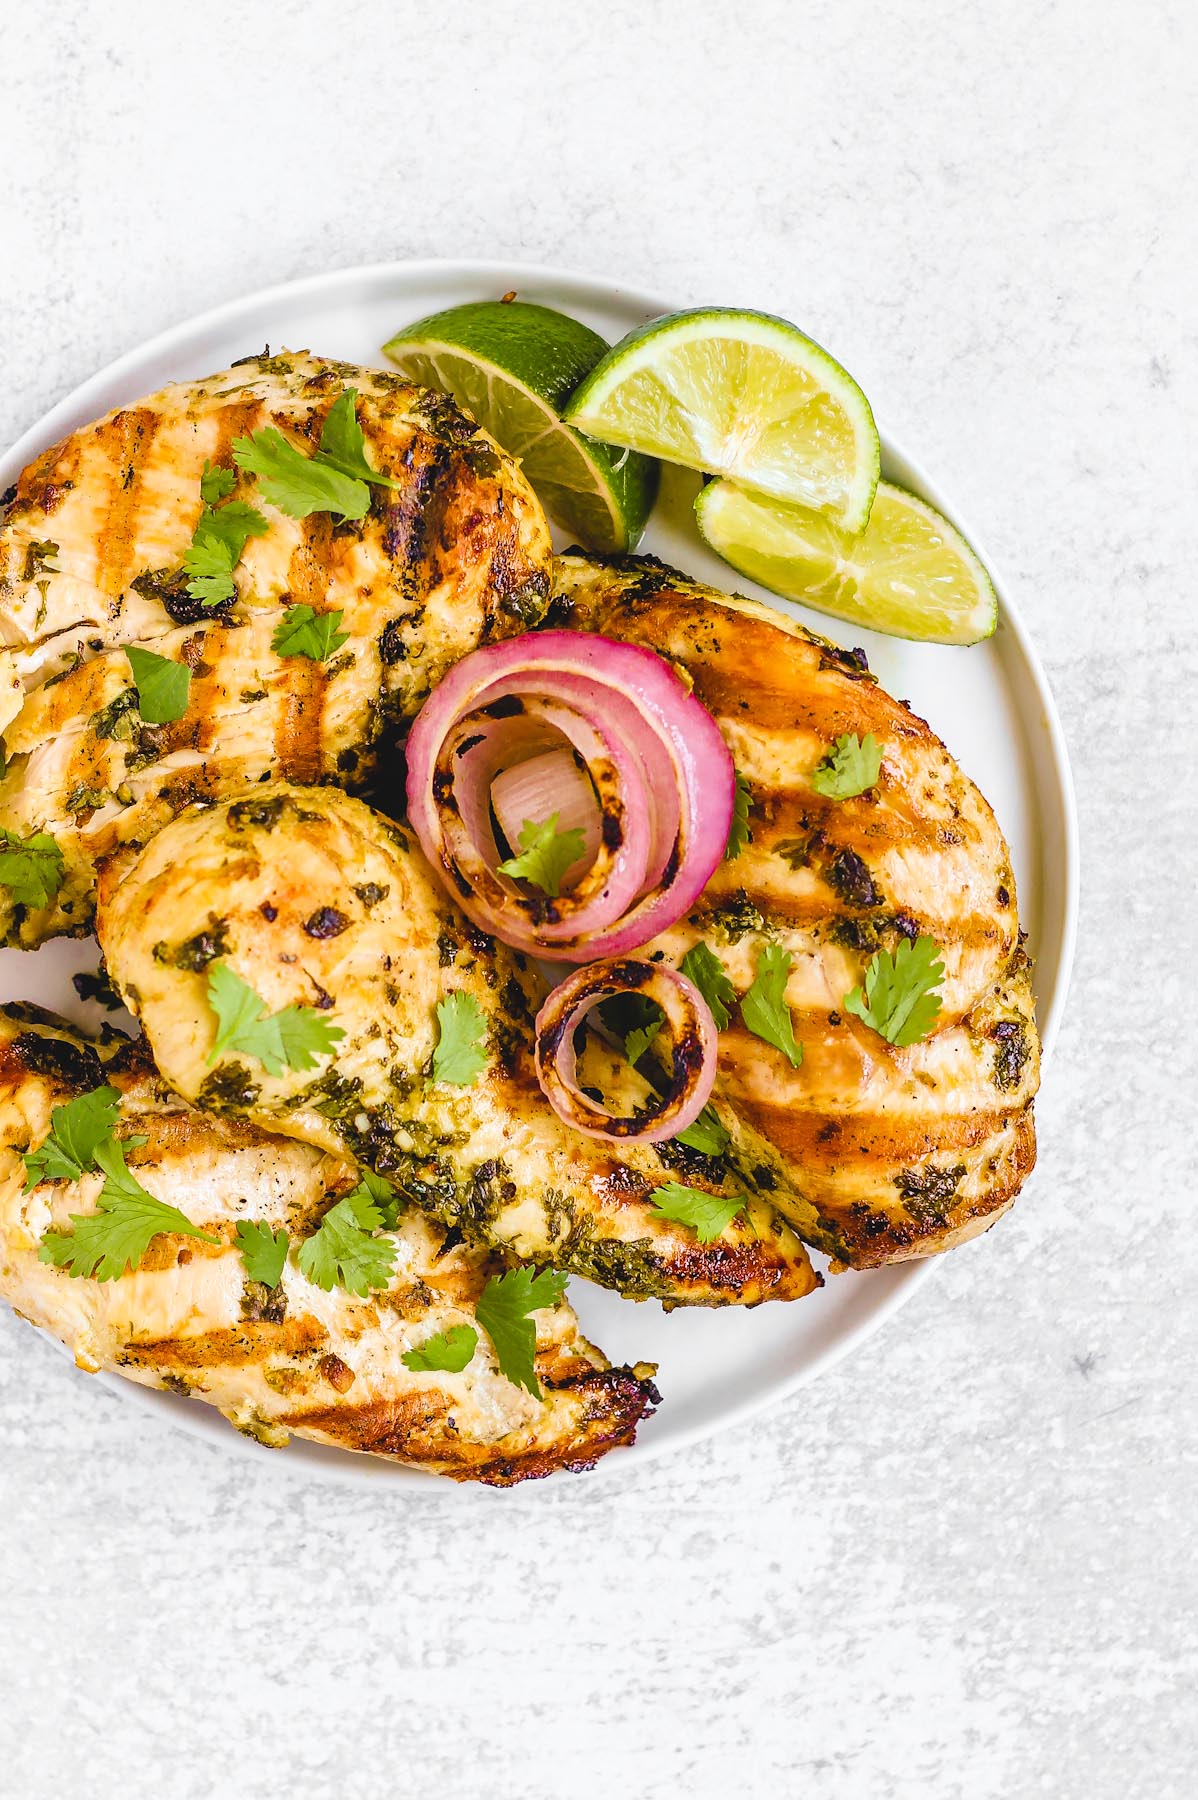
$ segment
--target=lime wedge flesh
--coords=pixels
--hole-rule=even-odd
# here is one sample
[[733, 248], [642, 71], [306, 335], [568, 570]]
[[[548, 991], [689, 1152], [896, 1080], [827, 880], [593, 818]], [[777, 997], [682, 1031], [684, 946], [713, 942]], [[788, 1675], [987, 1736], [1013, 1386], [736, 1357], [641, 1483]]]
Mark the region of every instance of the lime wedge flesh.
[[770, 315], [730, 309], [709, 308], [667, 315], [628, 334], [592, 370], [567, 405], [565, 417], [585, 433], [686, 467], [724, 476], [778, 499], [826, 512], [847, 529], [859, 530], [867, 520], [880, 469], [879, 439], [869, 405], [857, 384], [826, 351], [788, 322]]
[[636, 547], [657, 494], [658, 467], [648, 458], [593, 442], [561, 419], [561, 411], [572, 391], [608, 349], [605, 340], [582, 323], [549, 308], [517, 301], [472, 303], [447, 310], [406, 327], [385, 344], [384, 352], [411, 380], [448, 393], [518, 460], [545, 508], [558, 525], [590, 549], [621, 553]]
[[961, 534], [928, 504], [902, 489], [880, 481], [867, 526], [857, 537], [838, 529], [820, 514], [778, 503], [723, 480], [710, 483], [695, 500], [700, 535], [732, 567], [774, 592], [832, 616], [890, 635], [945, 644], [970, 644], [989, 636], [995, 629], [998, 601], [986, 570]]

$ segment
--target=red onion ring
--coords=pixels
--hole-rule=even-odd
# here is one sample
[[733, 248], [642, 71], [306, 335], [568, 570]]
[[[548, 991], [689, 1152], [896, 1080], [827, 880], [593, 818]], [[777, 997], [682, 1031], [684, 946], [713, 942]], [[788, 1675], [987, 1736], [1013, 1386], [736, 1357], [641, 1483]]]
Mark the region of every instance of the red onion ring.
[[[408, 818], [432, 866], [475, 925], [519, 949], [577, 963], [634, 949], [677, 920], [696, 900], [723, 856], [733, 812], [735, 780], [731, 756], [713, 718], [656, 652], [593, 634], [550, 630], [482, 647], [463, 657], [430, 695], [408, 735]], [[603, 819], [602, 843], [592, 867], [560, 897], [535, 896], [496, 870], [500, 855], [490, 822], [489, 783], [501, 769], [564, 739], [585, 759]]]
[[[718, 1034], [710, 1009], [696, 985], [667, 965], [625, 959], [593, 963], [576, 970], [548, 995], [535, 1021], [535, 1056], [538, 1080], [552, 1108], [564, 1123], [589, 1136], [614, 1143], [633, 1139], [651, 1144], [674, 1136], [696, 1120], [710, 1096], [715, 1078]], [[605, 998], [636, 993], [660, 1005], [672, 1037], [672, 1069], [668, 1090], [631, 1116], [614, 1115], [582, 1091], [577, 1082], [574, 1032], [587, 1013]]]

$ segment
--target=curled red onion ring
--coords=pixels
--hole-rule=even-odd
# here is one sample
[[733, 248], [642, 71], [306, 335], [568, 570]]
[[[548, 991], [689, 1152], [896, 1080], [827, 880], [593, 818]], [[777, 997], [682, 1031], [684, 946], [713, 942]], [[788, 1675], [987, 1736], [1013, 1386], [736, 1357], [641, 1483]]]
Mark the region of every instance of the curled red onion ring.
[[[481, 647], [462, 658], [427, 699], [408, 736], [408, 813], [425, 855], [473, 923], [517, 949], [577, 963], [634, 949], [674, 922], [696, 901], [723, 855], [735, 804], [735, 777], [730, 753], [713, 718], [656, 652], [593, 634], [558, 629]], [[591, 867], [560, 896], [544, 896], [498, 872], [500, 857], [490, 818], [490, 782], [507, 766], [567, 742], [582, 759], [594, 788], [602, 822], [601, 843]]]
[[[593, 963], [576, 970], [549, 994], [535, 1020], [535, 1056], [538, 1079], [552, 1109], [564, 1123], [589, 1136], [613, 1142], [632, 1140], [651, 1143], [675, 1136], [697, 1118], [710, 1096], [716, 1071], [718, 1033], [710, 1010], [698, 988], [687, 978], [666, 965], [625, 959]], [[574, 1032], [587, 1013], [604, 998], [635, 993], [660, 1005], [672, 1040], [672, 1066], [667, 1090], [631, 1116], [614, 1115], [581, 1090], [577, 1079]]]

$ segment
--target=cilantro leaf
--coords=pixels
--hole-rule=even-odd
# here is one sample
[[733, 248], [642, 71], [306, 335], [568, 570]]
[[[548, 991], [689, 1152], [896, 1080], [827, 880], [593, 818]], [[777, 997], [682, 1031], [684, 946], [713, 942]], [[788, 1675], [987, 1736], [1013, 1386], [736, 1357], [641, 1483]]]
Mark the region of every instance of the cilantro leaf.
[[395, 1187], [390, 1181], [363, 1167], [360, 1173], [360, 1179], [356, 1193], [363, 1191], [379, 1212], [381, 1227], [389, 1231], [396, 1228], [402, 1203]]
[[205, 458], [200, 484], [201, 497], [206, 506], [213, 507], [231, 493], [236, 483], [236, 473], [232, 470], [213, 465]]
[[79, 1096], [52, 1110], [49, 1136], [36, 1149], [25, 1154], [26, 1193], [42, 1181], [64, 1178], [73, 1181], [95, 1166], [95, 1153], [100, 1144], [111, 1138], [119, 1112], [120, 1096], [116, 1088], [106, 1084]]
[[370, 489], [365, 480], [356, 479], [318, 457], [309, 456], [292, 443], [276, 427], [268, 426], [233, 442], [233, 458], [239, 468], [258, 475], [261, 494], [267, 502], [292, 517], [303, 518], [314, 512], [334, 512], [347, 521], [364, 518], [370, 503]]
[[[124, 1145], [113, 1137], [95, 1147], [93, 1160], [106, 1177], [95, 1215], [70, 1215], [74, 1233], [47, 1231], [38, 1250], [40, 1261], [65, 1269], [72, 1277], [114, 1280], [137, 1267], [154, 1237], [164, 1233], [185, 1235], [217, 1246], [221, 1240], [197, 1228], [183, 1212], [150, 1196], [125, 1164]], [[139, 1138], [125, 1143], [145, 1142]]]
[[881, 748], [873, 734], [867, 733], [863, 740], [855, 734], [838, 736], [833, 749], [826, 754], [810, 776], [810, 784], [814, 790], [827, 798], [841, 800], [858, 796], [875, 785], [879, 776], [881, 764]]
[[741, 1019], [749, 1031], [782, 1052], [796, 1069], [802, 1063], [802, 1048], [795, 1040], [791, 1013], [785, 999], [785, 991], [792, 961], [791, 955], [776, 944], [768, 943], [760, 951], [754, 982], [741, 1001]]
[[676, 1134], [674, 1141], [709, 1156], [721, 1156], [731, 1140], [729, 1133], [709, 1103], [685, 1130]]
[[752, 801], [750, 788], [746, 778], [737, 770], [735, 777], [734, 812], [724, 853], [724, 861], [734, 860], [748, 842], [752, 842], [752, 833], [748, 822]]
[[557, 825], [560, 814], [556, 812], [540, 823], [525, 819], [519, 834], [520, 854], [498, 864], [499, 871], [515, 878], [522, 878], [551, 897], [559, 896], [561, 879], [572, 864], [578, 860], [585, 848], [585, 832], [577, 827], [558, 832]]
[[309, 604], [295, 604], [287, 610], [272, 636], [272, 649], [282, 657], [304, 656], [314, 661], [322, 661], [348, 640], [350, 633], [338, 630], [344, 614], [340, 609], [318, 614]]
[[22, 579], [27, 582], [33, 580], [40, 574], [59, 572], [57, 564], [51, 559], [59, 554], [59, 545], [51, 540], [42, 541], [30, 540], [26, 548], [26, 553], [22, 571]]
[[366, 461], [364, 452], [365, 436], [356, 416], [357, 390], [349, 387], [341, 393], [330, 409], [321, 431], [318, 457], [320, 461], [350, 477], [377, 485], [399, 488], [400, 482], [377, 471]]
[[233, 571], [240, 560], [248, 539], [265, 535], [270, 526], [264, 516], [244, 501], [231, 501], [217, 510], [205, 506], [196, 525], [191, 543], [182, 560], [183, 570], [189, 577], [187, 592], [207, 607], [235, 596]]
[[720, 1237], [729, 1224], [746, 1206], [745, 1196], [727, 1197], [709, 1193], [681, 1184], [672, 1182], [655, 1189], [651, 1196], [654, 1211], [661, 1217], [691, 1227], [702, 1244], [708, 1244]]
[[302, 1273], [315, 1285], [327, 1291], [338, 1285], [361, 1298], [388, 1285], [399, 1252], [397, 1243], [371, 1235], [383, 1222], [383, 1216], [364, 1181], [330, 1208], [317, 1231], [299, 1246], [298, 1261]]
[[942, 1006], [938, 990], [945, 976], [936, 940], [922, 935], [913, 942], [903, 938], [892, 956], [882, 949], [871, 958], [865, 970], [865, 993], [857, 986], [844, 999], [845, 1010], [856, 1015], [894, 1046], [907, 1047], [930, 1035]]
[[439, 1028], [439, 1038], [433, 1056], [433, 1080], [460, 1086], [471, 1086], [489, 1059], [481, 1044], [486, 1032], [486, 1018], [476, 998], [463, 990], [455, 990], [438, 1003], [436, 1009]]
[[523, 1265], [490, 1279], [476, 1305], [477, 1318], [491, 1339], [501, 1372], [512, 1383], [525, 1389], [536, 1398], [544, 1399], [535, 1371], [536, 1328], [530, 1314], [537, 1309], [556, 1306], [561, 1298], [568, 1278], [565, 1273], [546, 1269], [535, 1275], [531, 1266]]
[[187, 666], [134, 645], [128, 645], [125, 650], [138, 692], [138, 710], [146, 724], [161, 724], [175, 722], [187, 711], [191, 673]]
[[651, 1021], [644, 1026], [635, 1028], [626, 1035], [624, 1042], [625, 1055], [629, 1063], [636, 1064], [653, 1042], [664, 1023], [664, 1017]]
[[700, 941], [693, 946], [681, 960], [679, 971], [699, 989], [711, 1012], [717, 1029], [725, 1029], [729, 1022], [731, 1009], [735, 1004], [735, 991], [721, 960], [705, 942]]
[[208, 1001], [217, 1019], [216, 1037], [207, 1059], [210, 1066], [227, 1050], [254, 1057], [272, 1078], [280, 1076], [285, 1068], [301, 1072], [315, 1067], [320, 1056], [329, 1054], [345, 1034], [343, 1029], [332, 1024], [314, 1008], [293, 1004], [269, 1015], [264, 1000], [223, 961], [214, 961], [207, 970]]
[[288, 1232], [281, 1226], [276, 1234], [268, 1223], [256, 1221], [239, 1221], [235, 1231], [235, 1240], [241, 1255], [248, 1279], [272, 1288], [278, 1286], [287, 1257], [290, 1243]]
[[463, 1371], [472, 1358], [478, 1342], [478, 1333], [469, 1325], [459, 1324], [428, 1338], [423, 1343], [404, 1353], [401, 1360], [413, 1372], [438, 1371], [457, 1373]]
[[53, 901], [62, 884], [65, 870], [64, 856], [55, 838], [47, 833], [38, 833], [26, 839], [6, 830], [0, 830], [0, 886], [6, 887], [14, 903], [36, 908], [46, 907]]

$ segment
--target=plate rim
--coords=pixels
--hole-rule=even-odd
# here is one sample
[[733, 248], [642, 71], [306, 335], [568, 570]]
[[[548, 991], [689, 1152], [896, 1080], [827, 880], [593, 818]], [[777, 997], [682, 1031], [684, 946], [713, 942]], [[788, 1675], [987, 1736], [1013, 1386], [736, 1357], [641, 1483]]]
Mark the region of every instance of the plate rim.
[[[492, 258], [379, 259], [279, 281], [226, 300], [172, 324], [126, 350], [71, 388], [0, 454], [0, 490], [34, 457], [56, 439], [91, 399], [176, 345], [234, 322], [240, 314], [369, 284], [424, 279], [537, 282], [551, 289], [586, 287], [610, 300], [643, 309], [648, 318], [679, 309], [663, 298], [606, 276], [553, 265]], [[999, 624], [1008, 630], [1029, 673], [1042, 716], [1052, 793], [1058, 805], [1063, 866], [1058, 872], [1060, 923], [1055, 986], [1040, 1026], [1043, 1072], [1050, 1066], [1071, 986], [1078, 927], [1080, 886], [1078, 814], [1074, 781], [1065, 733], [1051, 685], [1027, 625], [979, 536], [903, 444], [878, 424], [883, 461], [901, 462], [916, 487], [966, 536], [995, 581]], [[109, 1371], [98, 1373], [100, 1384], [190, 1435], [218, 1444], [228, 1452], [265, 1458], [289, 1477], [377, 1489], [382, 1484], [462, 1502], [508, 1492], [445, 1479], [413, 1466], [353, 1454], [296, 1438], [284, 1457], [237, 1433], [221, 1415], [203, 1403], [189, 1404]], [[659, 1441], [652, 1437], [609, 1453], [591, 1470], [581, 1493], [655, 1459], [687, 1450], [704, 1439], [735, 1428], [786, 1400], [843, 1360], [880, 1329], [941, 1269], [941, 1258], [896, 1265], [899, 1278], [887, 1296], [794, 1371], [750, 1392], [711, 1421], [698, 1421]], [[535, 1487], [560, 1489], [567, 1471], [557, 1471]], [[39, 1334], [68, 1355], [69, 1351], [49, 1334]]]

